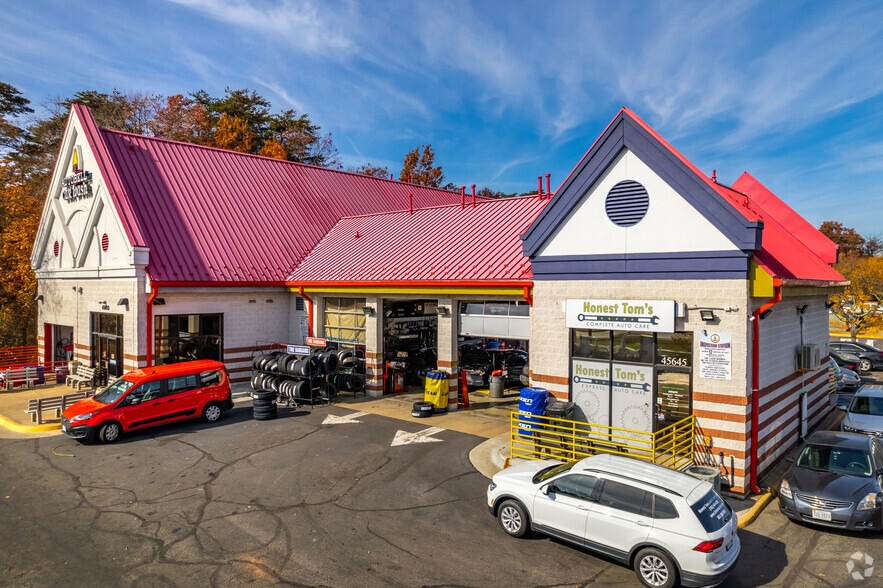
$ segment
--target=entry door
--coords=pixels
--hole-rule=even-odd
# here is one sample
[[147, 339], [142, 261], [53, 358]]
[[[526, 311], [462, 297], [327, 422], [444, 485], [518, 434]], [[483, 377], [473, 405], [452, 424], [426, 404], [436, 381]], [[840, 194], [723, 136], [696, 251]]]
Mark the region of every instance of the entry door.
[[121, 377], [123, 373], [122, 344], [122, 339], [117, 337], [99, 334], [95, 336], [97, 348], [97, 360], [98, 366], [109, 376]]
[[690, 416], [691, 412], [691, 373], [682, 371], [674, 371], [663, 368], [657, 368], [657, 389], [655, 430], [660, 430]]

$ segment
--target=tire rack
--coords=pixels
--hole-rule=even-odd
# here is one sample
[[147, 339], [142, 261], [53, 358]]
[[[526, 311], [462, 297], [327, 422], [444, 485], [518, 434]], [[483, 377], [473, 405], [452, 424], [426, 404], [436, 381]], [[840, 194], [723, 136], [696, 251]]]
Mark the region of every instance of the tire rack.
[[[253, 390], [260, 389], [255, 387], [255, 375], [269, 375], [276, 379], [277, 388], [270, 388], [277, 392], [277, 397], [283, 400], [287, 405], [297, 407], [297, 403], [307, 403], [312, 407], [318, 404], [330, 403], [331, 399], [324, 391], [326, 380], [325, 375], [316, 374], [309, 376], [297, 375], [266, 368], [278, 361], [279, 357], [294, 357], [298, 359], [308, 359], [316, 354], [315, 350], [309, 354], [289, 354], [282, 351], [272, 351], [268, 353], [257, 352], [253, 355], [252, 364], [253, 368], [251, 384]], [[285, 381], [306, 382], [310, 392], [309, 396], [298, 395], [292, 396], [280, 393], [278, 386]], [[273, 356], [272, 360], [265, 362], [259, 361], [265, 356]]]
[[[265, 351], [256, 350], [252, 357], [252, 375], [251, 384], [253, 391], [262, 388], [255, 380], [256, 376], [269, 376], [275, 379], [277, 387], [273, 388], [278, 397], [290, 406], [299, 402], [312, 405], [330, 403], [334, 397], [345, 391], [352, 392], [354, 397], [360, 392], [366, 396], [365, 377], [365, 360], [349, 350], [338, 351], [329, 347], [322, 350], [313, 350], [308, 354], [290, 354], [280, 349]], [[289, 373], [295, 361], [302, 360], [309, 360], [325, 353], [335, 354], [339, 358], [345, 356], [337, 362], [336, 369], [322, 373], [320, 369], [312, 371], [313, 375], [307, 376]], [[299, 395], [291, 396], [278, 389], [284, 381], [306, 381], [310, 396]], [[352, 380], [358, 379], [358, 385], [351, 384], [345, 388], [339, 385], [341, 375], [348, 377]], [[283, 357], [287, 358], [284, 363], [289, 367], [285, 372], [278, 370], [278, 360]], [[330, 383], [336, 391], [333, 395], [327, 393]], [[355, 361], [346, 361], [349, 356], [355, 357]], [[322, 362], [315, 360], [317, 366]], [[262, 362], [267, 357], [272, 358]]]

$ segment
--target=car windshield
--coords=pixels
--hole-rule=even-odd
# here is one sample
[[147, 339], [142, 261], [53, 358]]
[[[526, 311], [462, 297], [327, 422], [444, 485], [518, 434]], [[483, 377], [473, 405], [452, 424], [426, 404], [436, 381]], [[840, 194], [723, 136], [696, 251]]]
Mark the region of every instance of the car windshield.
[[550, 466], [538, 471], [534, 476], [532, 481], [536, 484], [543, 482], [559, 474], [569, 471], [574, 466], [576, 462], [568, 462], [568, 463]]
[[808, 445], [801, 453], [796, 463], [796, 467], [820, 472], [863, 477], [872, 477], [871, 458], [869, 453], [860, 449], [855, 449], [818, 445]]
[[883, 416], [883, 397], [855, 396], [847, 412], [853, 414], [875, 416]]
[[119, 379], [94, 396], [94, 400], [106, 404], [111, 404], [120, 399], [131, 386], [133, 382], [123, 379]]

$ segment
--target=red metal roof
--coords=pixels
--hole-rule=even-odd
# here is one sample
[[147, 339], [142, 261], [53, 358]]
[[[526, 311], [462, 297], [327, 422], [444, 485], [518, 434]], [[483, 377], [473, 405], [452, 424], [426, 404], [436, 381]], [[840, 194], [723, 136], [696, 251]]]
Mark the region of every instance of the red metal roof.
[[534, 196], [481, 201], [473, 208], [470, 202], [463, 210], [459, 205], [429, 208], [414, 211], [342, 218], [289, 277], [289, 283], [301, 285], [321, 283], [420, 282], [444, 283], [526, 281], [532, 280], [529, 260], [523, 254], [520, 236], [550, 200]]
[[758, 181], [749, 174], [744, 173], [731, 187], [750, 199], [748, 205], [757, 216], [764, 221], [761, 250], [756, 252], [754, 256], [756, 262], [763, 266], [775, 278], [846, 283], [845, 278], [828, 264], [836, 261], [836, 246], [814, 227]]
[[87, 107], [73, 105], [81, 120], [131, 244], [150, 248], [148, 272], [153, 282], [213, 283], [217, 282], [282, 283], [286, 276], [342, 216], [409, 209], [409, 194], [413, 194], [414, 208], [461, 202], [459, 193], [292, 162], [97, 128]]

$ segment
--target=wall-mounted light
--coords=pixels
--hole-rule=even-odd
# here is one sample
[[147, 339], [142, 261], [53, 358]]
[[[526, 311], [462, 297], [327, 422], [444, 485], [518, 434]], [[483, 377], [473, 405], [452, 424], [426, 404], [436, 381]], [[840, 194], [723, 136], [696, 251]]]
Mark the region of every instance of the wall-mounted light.
[[166, 303], [164, 299], [165, 298], [156, 298], [153, 303], [155, 305], [165, 305]]
[[83, 289], [84, 288], [75, 286], [71, 289], [77, 293], [81, 294], [83, 293]]
[[375, 315], [375, 311], [373, 307], [366, 306], [361, 308], [362, 311], [364, 315], [369, 316], [373, 316]]
[[708, 322], [713, 321], [717, 318], [714, 314], [713, 310], [707, 309], [700, 309], [700, 316], [702, 320]]
[[825, 308], [828, 309], [832, 308], [836, 303], [836, 301], [830, 300], [829, 301], [825, 303]]
[[766, 318], [768, 316], [773, 312], [773, 308], [769, 308], [758, 315], [761, 320]]
[[448, 316], [450, 315], [450, 311], [448, 307], [442, 306], [438, 306], [436, 310], [437, 314], [440, 316]]
[[806, 311], [808, 308], [808, 304], [803, 304], [802, 306], [798, 306], [796, 307], [798, 314], [803, 315]]
[[127, 298], [122, 298], [118, 300], [117, 305], [118, 306], [125, 306], [127, 312], [129, 309], [129, 299]]
[[256, 304], [256, 299], [252, 299], [248, 300], [248, 303], [251, 304]]
[[38, 294], [34, 299], [34, 301], [41, 302], [45, 301], [44, 300], [44, 296], [42, 294]]

